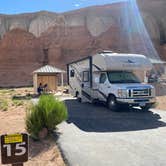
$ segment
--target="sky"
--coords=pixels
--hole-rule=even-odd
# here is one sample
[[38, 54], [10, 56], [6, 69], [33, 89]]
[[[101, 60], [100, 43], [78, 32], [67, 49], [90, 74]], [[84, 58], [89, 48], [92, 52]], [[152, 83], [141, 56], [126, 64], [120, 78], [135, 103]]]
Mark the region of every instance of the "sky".
[[88, 6], [99, 5], [109, 4], [121, 1], [126, 1], [124, 0], [1, 0], [0, 5], [0, 13], [3, 14], [10, 14], [27, 13], [34, 12], [44, 10], [55, 12], [59, 12], [57, 13], [68, 11], [86, 7]]

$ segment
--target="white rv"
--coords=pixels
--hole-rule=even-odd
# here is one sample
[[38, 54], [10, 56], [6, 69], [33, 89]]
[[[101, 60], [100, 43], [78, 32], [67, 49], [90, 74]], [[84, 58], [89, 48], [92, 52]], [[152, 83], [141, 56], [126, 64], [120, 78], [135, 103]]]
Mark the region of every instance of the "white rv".
[[67, 65], [68, 80], [68, 84], [70, 88], [70, 93], [77, 97], [80, 101], [85, 102], [90, 102], [92, 103], [97, 101], [101, 101], [106, 103], [110, 110], [118, 110], [118, 107], [122, 105], [131, 106], [138, 106], [142, 108], [142, 110], [147, 110], [152, 107], [155, 102], [155, 90], [153, 86], [145, 83], [147, 79], [146, 78], [146, 72], [152, 69], [152, 65], [150, 61], [144, 55], [132, 54], [124, 54], [114, 53], [110, 51], [104, 51], [91, 56], [85, 58], [71, 63]]

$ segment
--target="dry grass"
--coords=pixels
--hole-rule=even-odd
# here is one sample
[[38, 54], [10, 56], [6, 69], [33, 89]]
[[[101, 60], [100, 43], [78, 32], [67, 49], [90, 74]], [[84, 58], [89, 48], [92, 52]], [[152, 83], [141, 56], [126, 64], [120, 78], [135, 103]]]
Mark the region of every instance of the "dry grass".
[[[16, 100], [14, 99], [13, 101], [13, 96], [27, 96], [25, 95], [33, 93], [32, 88], [19, 88], [15, 89], [0, 89], [0, 104], [1, 102], [3, 103], [7, 103], [3, 105], [7, 105], [8, 109], [7, 110], [9, 111], [13, 109], [14, 107], [18, 107], [21, 106], [25, 108], [29, 102], [27, 99], [25, 102], [25, 99]], [[1, 106], [0, 109], [2, 112]]]
[[[9, 134], [26, 132], [25, 127], [25, 117], [26, 113], [25, 111], [30, 101], [28, 98], [18, 99], [13, 98], [13, 96], [25, 96], [28, 94], [32, 94], [34, 89], [30, 88], [19, 88], [15, 89], [0, 89], [0, 101], [6, 102], [7, 104], [7, 110], [4, 111], [0, 106], [0, 135], [5, 134]], [[65, 166], [65, 164], [62, 158], [56, 143], [55, 139], [51, 138], [46, 139], [40, 142], [36, 142], [31, 139], [30, 140], [30, 155], [29, 153], [30, 158], [28, 162], [24, 165], [30, 166], [34, 166], [38, 165], [43, 166], [49, 165], [50, 166]]]

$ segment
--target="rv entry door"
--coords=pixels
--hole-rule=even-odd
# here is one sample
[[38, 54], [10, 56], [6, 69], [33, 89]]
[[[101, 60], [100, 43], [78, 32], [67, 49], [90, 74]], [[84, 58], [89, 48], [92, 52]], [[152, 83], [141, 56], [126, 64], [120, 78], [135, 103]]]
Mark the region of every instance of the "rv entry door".
[[86, 100], [91, 100], [91, 94], [90, 79], [90, 72], [88, 71], [83, 71], [82, 76], [82, 94], [83, 98], [86, 98]]

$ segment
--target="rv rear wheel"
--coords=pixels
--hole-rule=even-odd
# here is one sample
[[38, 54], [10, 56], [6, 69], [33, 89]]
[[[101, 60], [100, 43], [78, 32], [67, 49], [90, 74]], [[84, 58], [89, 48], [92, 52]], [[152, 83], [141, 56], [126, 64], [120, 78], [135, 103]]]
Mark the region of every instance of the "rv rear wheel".
[[77, 101], [81, 103], [82, 101], [83, 100], [79, 97], [78, 96]]
[[81, 98], [79, 96], [79, 92], [77, 90], [75, 97], [76, 97], [78, 102], [81, 102]]
[[109, 97], [107, 103], [108, 108], [112, 111], [117, 111], [118, 109], [117, 100], [116, 102], [116, 97], [112, 95], [110, 96]]

